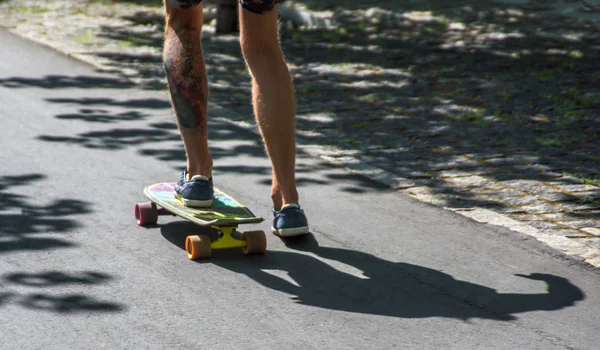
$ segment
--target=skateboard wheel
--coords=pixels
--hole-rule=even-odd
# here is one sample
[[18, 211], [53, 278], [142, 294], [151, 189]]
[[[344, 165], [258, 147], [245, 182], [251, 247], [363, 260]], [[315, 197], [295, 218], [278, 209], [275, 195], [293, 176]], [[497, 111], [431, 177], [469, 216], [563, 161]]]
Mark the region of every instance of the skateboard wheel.
[[152, 225], [156, 224], [158, 220], [158, 210], [156, 204], [152, 202], [147, 202], [145, 203], [137, 203], [134, 209], [137, 222], [138, 226]]
[[244, 255], [257, 254], [264, 254], [267, 249], [267, 242], [265, 233], [261, 230], [257, 231], [248, 231], [243, 233], [242, 238], [244, 240], [248, 243], [246, 246], [242, 248]]
[[186, 239], [185, 246], [188, 258], [188, 259], [193, 260], [209, 258], [211, 255], [211, 241], [209, 237], [203, 235], [201, 236], [188, 236]]

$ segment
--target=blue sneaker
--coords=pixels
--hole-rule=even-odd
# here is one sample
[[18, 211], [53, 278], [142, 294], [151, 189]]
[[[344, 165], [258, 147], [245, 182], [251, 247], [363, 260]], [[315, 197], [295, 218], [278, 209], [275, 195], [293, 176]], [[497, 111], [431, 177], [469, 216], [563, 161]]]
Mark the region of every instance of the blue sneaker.
[[276, 235], [283, 237], [297, 236], [309, 233], [308, 221], [301, 207], [296, 204], [289, 204], [283, 206], [279, 211], [273, 210], [274, 218], [272, 228], [272, 232]]
[[188, 174], [186, 170], [184, 170], [180, 179], [175, 186], [175, 197], [181, 200], [186, 207], [211, 207], [214, 193], [212, 178], [197, 175], [188, 180]]

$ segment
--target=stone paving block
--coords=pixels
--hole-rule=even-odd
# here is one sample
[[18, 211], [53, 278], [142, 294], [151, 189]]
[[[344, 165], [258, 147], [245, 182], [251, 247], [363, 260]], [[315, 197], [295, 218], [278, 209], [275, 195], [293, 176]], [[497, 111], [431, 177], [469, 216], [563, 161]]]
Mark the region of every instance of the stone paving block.
[[551, 202], [563, 202], [574, 201], [579, 200], [579, 198], [575, 196], [567, 194], [563, 192], [548, 192], [550, 193], [539, 194], [536, 196], [540, 199]]
[[521, 173], [521, 174], [524, 178], [539, 179], [545, 180], [545, 181], [558, 178], [561, 178], [563, 175], [560, 173], [553, 172], [540, 170], [541, 171], [525, 172]]
[[515, 220], [522, 221], [539, 221], [543, 219], [542, 217], [536, 215], [528, 214], [509, 214], [508, 216], [513, 219]]
[[513, 174], [515, 173], [497, 171], [496, 173], [492, 173], [487, 175], [487, 176], [495, 181], [500, 182], [508, 181], [513, 180], [520, 178], [520, 176]]
[[483, 192], [498, 191], [505, 189], [506, 188], [502, 186], [495, 182], [491, 181], [487, 182], [480, 186], [472, 187], [470, 188], [474, 191], [480, 192], [479, 191]]
[[339, 150], [332, 151], [331, 156], [337, 156], [341, 157], [344, 156], [348, 156], [355, 157], [363, 153], [362, 151], [358, 150], [343, 150], [339, 149]]
[[535, 166], [521, 165], [517, 166], [512, 166], [509, 168], [511, 172], [515, 173], [523, 179], [532, 179], [549, 180], [563, 177], [561, 173], [552, 172], [537, 168]]
[[395, 147], [393, 148], [389, 148], [379, 149], [372, 152], [375, 154], [380, 155], [388, 157], [391, 161], [395, 161], [397, 162], [402, 160], [407, 161], [412, 161], [423, 158], [421, 154], [416, 154], [408, 148], [404, 147], [397, 148], [399, 147]]
[[[495, 211], [499, 211], [508, 210], [512, 208], [507, 206], [503, 203], [492, 199], [487, 198], [475, 197], [453, 197], [455, 201], [453, 208], [484, 208]], [[450, 207], [450, 205], [447, 206]]]
[[365, 155], [364, 154], [357, 157], [362, 161], [369, 163], [373, 165], [381, 166], [385, 166], [384, 167], [389, 165], [388, 159], [384, 157], [379, 156]]
[[512, 197], [524, 195], [521, 191], [513, 189], [507, 188], [502, 188], [500, 189], [482, 189], [478, 190], [479, 193], [491, 196], [498, 197]]
[[600, 219], [598, 220], [588, 219], [590, 220], [572, 220], [564, 221], [566, 220], [557, 221], [564, 225], [580, 229], [587, 228], [600, 228]]
[[520, 163], [538, 164], [540, 162], [540, 158], [538, 155], [530, 154], [513, 154], [509, 157], [512, 159], [520, 161]]
[[538, 200], [534, 197], [528, 196], [519, 196], [517, 197], [502, 197], [498, 198], [498, 201], [500, 201], [505, 204], [512, 206], [523, 206], [542, 205], [543, 203]]
[[542, 182], [535, 180], [530, 180], [519, 179], [515, 180], [510, 180], [500, 182], [505, 186], [517, 188], [517, 189], [531, 193], [538, 193], [546, 186]]
[[576, 241], [580, 243], [584, 244], [592, 248], [596, 249], [600, 249], [600, 238], [590, 237], [584, 237], [580, 238], [577, 238]]
[[[503, 171], [497, 168], [489, 167], [488, 167], [483, 164], [480, 164], [480, 166], [474, 168], [466, 169], [461, 169], [467, 171], [473, 175], [486, 176], [484, 177], [497, 174]], [[515, 179], [515, 177], [514, 177], [506, 179], [506, 180]]]
[[439, 162], [429, 162], [427, 165], [427, 170], [436, 171], [450, 170], [455, 168], [457, 166], [451, 162], [444, 161], [440, 160]]
[[468, 159], [464, 158], [466, 159], [454, 160], [453, 163], [455, 168], [460, 169], [471, 169], [476, 168], [481, 166], [481, 163], [477, 161]]
[[489, 208], [500, 213], [507, 214], [525, 214], [528, 212], [523, 208], [525, 207], [516, 207], [502, 206], [504, 207], [494, 208]]
[[594, 211], [588, 212], [565, 212], [555, 213], [541, 214], [540, 216], [546, 220], [557, 221], [561, 221], [584, 220], [600, 220], [600, 215]]
[[584, 184], [566, 184], [554, 183], [550, 182], [549, 184], [564, 191], [569, 192], [577, 192], [596, 191], [600, 191], [600, 187]]
[[432, 176], [431, 175], [425, 172], [411, 169], [406, 167], [392, 167], [388, 169], [395, 174], [397, 174], [400, 176], [405, 177], [411, 179], [416, 179], [429, 178]]
[[566, 203], [561, 203], [557, 204], [566, 209], [572, 211], [578, 211], [595, 210], [600, 209], [600, 203], [586, 203], [584, 204], [576, 202], [564, 202]]
[[527, 221], [527, 224], [533, 227], [540, 229], [560, 229], [563, 227], [559, 225], [551, 222], [543, 221]]
[[588, 200], [596, 200], [600, 199], [600, 189], [596, 191], [580, 192], [575, 193], [575, 194], [579, 199]]
[[482, 160], [501, 159], [505, 159], [505, 154], [501, 153], [495, 153], [491, 152], [493, 153], [471, 153], [465, 154], [463, 155], [467, 157], [476, 160]]
[[551, 213], [555, 213], [563, 211], [564, 209], [556, 206], [544, 203], [539, 204], [529, 205], [518, 207], [528, 213], [536, 214]]
[[453, 169], [451, 170], [446, 170], [438, 172], [434, 175], [437, 177], [446, 178], [465, 177], [472, 176], [472, 174], [468, 172]]
[[580, 185], [584, 184], [584, 181], [578, 178], [570, 176], [561, 176], [563, 177], [552, 180], [546, 181], [549, 183], [557, 186], [566, 185]]
[[570, 229], [547, 229], [542, 231], [545, 233], [570, 238], [578, 238], [576, 239], [585, 238], [589, 238], [590, 236], [589, 234], [583, 233], [579, 231]]
[[513, 158], [509, 156], [508, 157], [496, 158], [485, 159], [484, 162], [487, 164], [500, 167], [508, 165], [513, 165], [520, 164], [524, 163], [521, 160]]
[[542, 185], [538, 187], [536, 187], [528, 188], [527, 192], [533, 195], [540, 196], [550, 196], [556, 193], [564, 193], [552, 187], [548, 186], [545, 184]]
[[582, 228], [582, 230], [587, 232], [595, 236], [596, 236], [600, 237], [600, 228], [596, 227], [590, 227], [588, 228]]
[[478, 187], [488, 183], [490, 182], [487, 178], [475, 175], [472, 176], [446, 179], [446, 181], [452, 184], [460, 186]]

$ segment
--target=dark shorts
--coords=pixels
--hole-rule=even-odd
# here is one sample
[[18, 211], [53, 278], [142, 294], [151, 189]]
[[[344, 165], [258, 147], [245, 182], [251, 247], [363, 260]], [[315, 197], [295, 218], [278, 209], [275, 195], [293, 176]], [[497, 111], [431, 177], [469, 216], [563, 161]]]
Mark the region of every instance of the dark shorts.
[[[254, 13], [263, 14], [268, 12], [274, 9], [276, 4], [280, 3], [284, 0], [239, 0], [240, 5], [245, 9]], [[168, 4], [173, 7], [181, 9], [187, 9], [199, 5], [203, 0], [167, 0]]]

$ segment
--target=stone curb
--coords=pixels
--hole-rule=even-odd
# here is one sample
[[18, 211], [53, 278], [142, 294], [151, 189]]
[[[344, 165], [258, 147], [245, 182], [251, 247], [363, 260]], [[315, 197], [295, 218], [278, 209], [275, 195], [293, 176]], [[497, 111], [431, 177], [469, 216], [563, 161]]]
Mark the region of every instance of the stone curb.
[[[365, 163], [356, 157], [345, 155], [349, 153], [334, 146], [325, 146], [306, 143], [298, 137], [298, 149], [307, 154], [324, 160], [331, 164], [341, 167], [353, 173], [370, 179], [386, 186], [416, 200], [449, 210], [478, 222], [501, 226], [530, 236], [568, 255], [579, 257], [593, 266], [600, 267], [600, 250], [589, 247], [574, 240], [565, 237], [547, 234], [538, 229], [508, 217], [502, 214], [481, 208], [449, 208], [444, 206], [445, 198], [443, 194], [436, 194], [433, 188], [423, 186], [417, 187], [411, 180], [401, 177], [377, 167]], [[108, 64], [108, 59], [70, 52], [64, 43], [51, 42], [38, 38], [22, 34], [15, 30], [8, 28], [10, 32], [29, 40], [50, 48], [60, 53], [90, 65], [100, 71], [110, 71]], [[258, 134], [257, 126], [253, 123], [242, 121], [243, 117], [235, 111], [210, 103], [209, 108], [213, 113], [221, 116], [212, 119], [229, 123]], [[125, 71], [125, 78], [137, 84], [132, 75]]]

